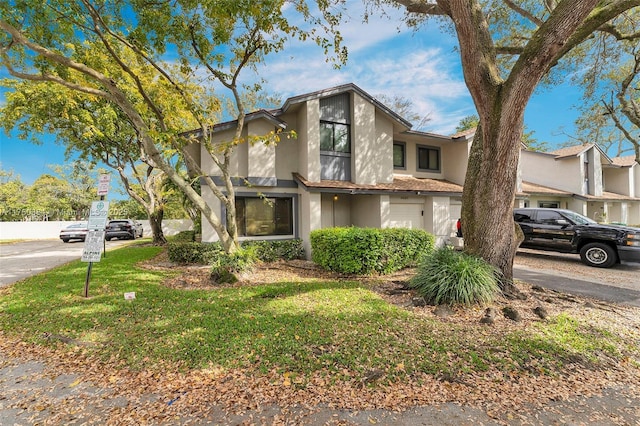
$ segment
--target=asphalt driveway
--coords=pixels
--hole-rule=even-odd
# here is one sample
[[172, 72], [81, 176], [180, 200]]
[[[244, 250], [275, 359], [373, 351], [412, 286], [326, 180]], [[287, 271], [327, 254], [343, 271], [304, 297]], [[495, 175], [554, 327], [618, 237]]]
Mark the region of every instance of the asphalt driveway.
[[606, 301], [640, 307], [640, 264], [634, 263], [619, 264], [611, 268], [595, 268], [587, 266], [581, 263], [578, 255], [548, 252], [526, 249], [518, 251], [514, 264], [514, 277], [518, 279], [541, 287], [579, 296], [588, 297]]

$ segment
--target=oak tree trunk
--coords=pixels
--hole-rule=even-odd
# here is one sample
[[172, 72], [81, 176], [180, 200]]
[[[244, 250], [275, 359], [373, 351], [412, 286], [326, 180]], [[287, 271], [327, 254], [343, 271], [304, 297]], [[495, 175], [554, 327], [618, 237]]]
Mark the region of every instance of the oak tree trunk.
[[164, 235], [162, 228], [162, 224], [164, 213], [163, 207], [156, 209], [156, 211], [149, 214], [149, 221], [152, 234], [153, 238], [153, 245], [163, 245], [167, 243], [166, 237]]
[[[498, 138], [519, 138], [520, 133], [511, 129], [500, 129], [498, 124], [495, 129], [486, 130], [478, 128], [471, 150], [463, 193], [462, 219], [464, 230], [465, 251], [483, 258], [501, 272], [500, 284], [503, 294], [509, 297], [519, 297], [519, 292], [513, 283], [513, 264], [516, 250], [521, 241], [522, 235], [517, 233], [512, 211], [517, 181], [517, 167], [519, 152], [519, 143], [512, 143], [508, 147], [497, 148], [503, 144], [491, 143]], [[490, 138], [489, 142], [484, 138]]]

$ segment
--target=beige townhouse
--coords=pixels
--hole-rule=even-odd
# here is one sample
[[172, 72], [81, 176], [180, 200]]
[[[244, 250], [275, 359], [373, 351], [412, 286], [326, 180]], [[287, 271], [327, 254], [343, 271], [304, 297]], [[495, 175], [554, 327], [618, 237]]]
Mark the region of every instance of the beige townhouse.
[[[241, 239], [276, 239], [297, 237], [302, 239], [309, 253], [309, 233], [316, 229], [335, 226], [386, 227], [404, 227], [424, 229], [434, 234], [442, 244], [453, 234], [461, 207], [461, 197], [471, 137], [465, 134], [453, 137], [411, 130], [411, 124], [353, 83], [331, 88], [290, 98], [278, 110], [260, 111], [247, 115], [243, 135], [245, 139], [269, 133], [277, 129], [296, 133], [296, 138], [283, 138], [277, 145], [239, 144], [234, 151], [231, 174], [235, 176], [239, 230]], [[215, 142], [231, 141], [235, 128], [235, 121], [215, 126]], [[204, 170], [215, 178], [219, 173], [209, 153], [201, 148], [201, 163]], [[202, 193], [212, 207], [222, 214], [222, 205], [207, 186], [203, 186]], [[206, 221], [203, 225], [203, 241], [214, 241], [218, 237]]]
[[601, 222], [632, 224], [640, 224], [640, 167], [633, 157], [610, 158], [597, 144], [585, 144], [563, 148], [552, 152], [536, 152], [522, 149], [520, 161], [520, 189], [522, 194], [518, 197], [516, 205], [520, 207], [553, 207], [570, 209]]

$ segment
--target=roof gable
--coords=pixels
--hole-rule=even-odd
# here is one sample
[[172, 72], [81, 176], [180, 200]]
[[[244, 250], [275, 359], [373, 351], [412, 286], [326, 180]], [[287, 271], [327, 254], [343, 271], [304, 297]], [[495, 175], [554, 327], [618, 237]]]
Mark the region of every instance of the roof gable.
[[411, 123], [386, 106], [353, 83], [346, 84], [305, 94], [295, 96], [287, 99], [281, 108], [283, 113], [293, 106], [297, 104], [306, 102], [310, 100], [333, 96], [347, 92], [353, 92], [364, 98], [390, 118], [408, 129], [412, 127]]
[[552, 151], [549, 153], [556, 156], [555, 160], [560, 160], [573, 157], [576, 157], [591, 149], [596, 149], [601, 155], [607, 163], [612, 164], [611, 158], [596, 144], [590, 143], [592, 144], [586, 144], [578, 145], [562, 148], [558, 150]]

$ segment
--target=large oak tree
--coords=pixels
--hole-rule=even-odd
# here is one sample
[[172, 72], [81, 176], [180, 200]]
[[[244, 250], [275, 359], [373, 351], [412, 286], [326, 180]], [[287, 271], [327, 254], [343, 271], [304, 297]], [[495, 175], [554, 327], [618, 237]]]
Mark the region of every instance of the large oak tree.
[[[519, 0], [387, 0], [379, 1], [407, 8], [409, 22], [414, 23], [421, 17], [440, 17], [456, 31], [465, 82], [472, 97], [480, 120], [480, 124], [472, 145], [464, 188], [462, 218], [464, 224], [465, 250], [482, 257], [501, 270], [504, 276], [502, 287], [505, 294], [518, 294], [513, 284], [513, 261], [522, 237], [513, 220], [512, 211], [516, 191], [517, 173], [525, 107], [537, 86], [563, 58], [579, 48], [596, 32], [601, 32], [615, 39], [637, 39], [640, 34], [637, 30], [640, 0]], [[621, 32], [617, 25], [620, 20], [635, 22], [633, 27], [625, 25], [626, 33]]]

